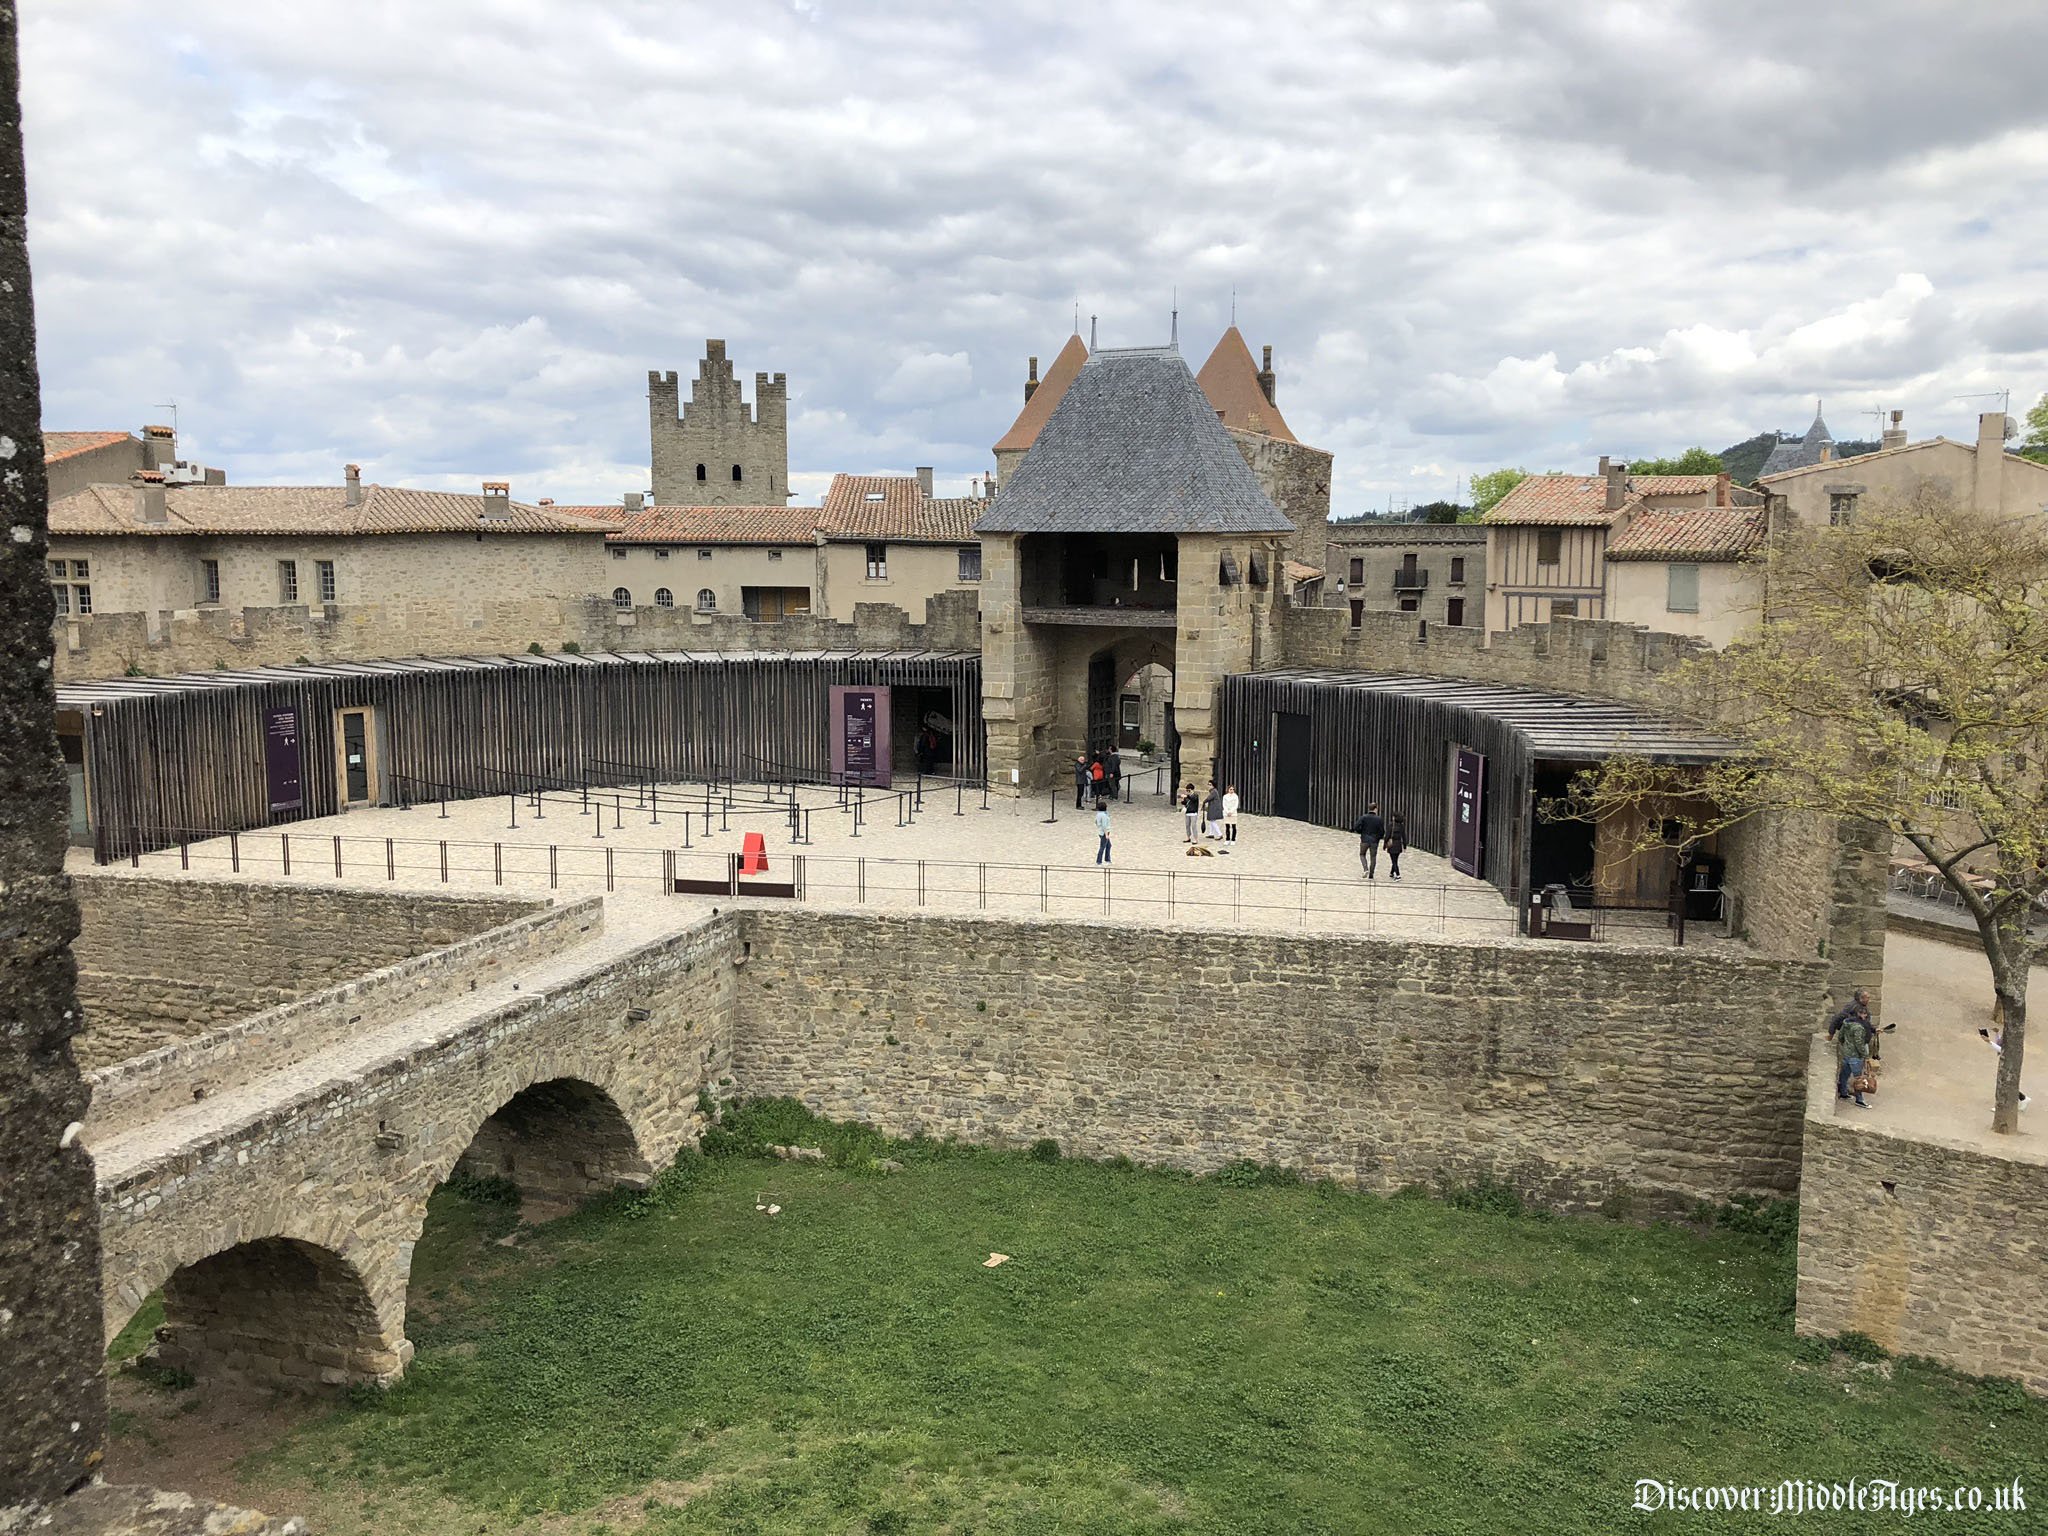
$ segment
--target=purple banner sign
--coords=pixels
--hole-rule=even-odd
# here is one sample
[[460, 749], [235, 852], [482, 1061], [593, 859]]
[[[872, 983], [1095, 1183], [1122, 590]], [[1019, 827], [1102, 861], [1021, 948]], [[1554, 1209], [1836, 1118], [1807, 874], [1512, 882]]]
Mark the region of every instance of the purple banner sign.
[[830, 764], [833, 783], [885, 788], [891, 785], [890, 688], [834, 685], [829, 688]]
[[265, 716], [265, 753], [269, 808], [272, 813], [302, 810], [304, 805], [301, 774], [300, 729], [298, 711], [293, 707], [267, 709]]
[[1450, 858], [1453, 869], [1476, 878], [1481, 875], [1483, 832], [1485, 763], [1484, 756], [1461, 746], [1457, 751], [1454, 774]]

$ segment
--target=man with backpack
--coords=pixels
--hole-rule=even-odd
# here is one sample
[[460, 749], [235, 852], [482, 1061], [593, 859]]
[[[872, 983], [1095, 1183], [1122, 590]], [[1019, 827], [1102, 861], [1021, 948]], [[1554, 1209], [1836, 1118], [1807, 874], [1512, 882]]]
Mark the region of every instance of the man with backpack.
[[1386, 828], [1378, 803], [1370, 803], [1366, 813], [1359, 818], [1352, 829], [1360, 839], [1359, 850], [1364, 879], [1375, 880], [1379, 848], [1386, 834]]
[[[1859, 988], [1851, 1000], [1828, 1021], [1827, 1036], [1835, 1043], [1838, 1063], [1837, 1082], [1837, 1099], [1842, 1100], [1852, 1098], [1851, 1089], [1861, 1078], [1868, 1060], [1873, 1033], [1867, 991]], [[1859, 1085], [1853, 1095], [1853, 1103], [1859, 1107], [1869, 1107]]]

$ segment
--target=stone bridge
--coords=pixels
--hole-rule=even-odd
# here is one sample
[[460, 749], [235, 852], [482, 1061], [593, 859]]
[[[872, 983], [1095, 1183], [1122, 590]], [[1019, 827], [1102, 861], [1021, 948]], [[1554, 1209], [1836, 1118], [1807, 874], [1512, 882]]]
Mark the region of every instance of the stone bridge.
[[606, 931], [600, 900], [553, 910], [98, 1074], [85, 1136], [99, 1172], [106, 1333], [110, 1340], [159, 1288], [166, 1308], [157, 1358], [201, 1376], [303, 1386], [393, 1382], [413, 1353], [405, 1332], [409, 1269], [430, 1194], [455, 1171], [511, 1178], [525, 1200], [553, 1210], [616, 1186], [641, 1184], [699, 1132], [699, 1089], [729, 1067], [734, 944], [730, 914], [638, 942]]

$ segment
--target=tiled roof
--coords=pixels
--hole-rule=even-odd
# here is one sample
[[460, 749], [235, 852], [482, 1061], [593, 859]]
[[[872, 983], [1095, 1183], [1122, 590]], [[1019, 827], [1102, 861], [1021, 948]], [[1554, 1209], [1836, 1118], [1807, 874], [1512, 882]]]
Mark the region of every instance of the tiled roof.
[[1234, 324], [1227, 329], [1197, 375], [1197, 381], [1213, 408], [1220, 412], [1225, 427], [1292, 442], [1297, 441], [1275, 404], [1267, 399], [1260, 384], [1258, 368], [1240, 331]]
[[1809, 467], [1822, 462], [1822, 447], [1832, 447], [1834, 441], [1822, 418], [1818, 403], [1814, 420], [1804, 436], [1796, 440], [1781, 439], [1776, 443], [1759, 471], [1759, 478], [1799, 468]]
[[1009, 430], [993, 447], [996, 452], [1024, 450], [1030, 447], [1088, 358], [1088, 349], [1077, 333], [1070, 336]]
[[366, 535], [447, 532], [599, 535], [603, 531], [589, 522], [518, 502], [493, 503], [503, 515], [485, 519], [486, 499], [480, 494], [438, 492], [365, 484], [359, 506], [348, 507], [344, 486], [266, 487], [166, 486], [166, 521], [158, 525], [138, 519], [134, 489], [126, 484], [93, 486], [53, 502], [50, 509], [50, 532], [69, 535]]
[[608, 542], [635, 544], [760, 545], [790, 546], [814, 544], [818, 508], [805, 506], [765, 505], [712, 507], [650, 507], [624, 517], [623, 530], [608, 535]]
[[1485, 524], [1531, 524], [1605, 526], [1612, 524], [1618, 512], [1607, 508], [1605, 477], [1593, 475], [1543, 474], [1530, 476], [1519, 484], [1481, 518]]
[[943, 543], [973, 542], [973, 521], [989, 504], [974, 497], [939, 498], [925, 496], [919, 481], [912, 476], [856, 475], [836, 473], [816, 513], [819, 534], [828, 542], [867, 539]]
[[130, 440], [130, 434], [122, 431], [92, 431], [78, 432], [59, 431], [44, 433], [46, 463], [125, 441]]
[[1637, 496], [1713, 493], [1718, 489], [1719, 475], [1632, 475], [1629, 480], [1629, 489]]
[[623, 526], [626, 515], [623, 505], [617, 502], [600, 505], [567, 505], [550, 503], [541, 509], [552, 513], [593, 523], [614, 531]]
[[1326, 574], [1323, 570], [1292, 559], [1285, 559], [1282, 564], [1287, 579], [1297, 583], [1321, 579]]
[[[1975, 453], [1977, 445], [1973, 442], [1954, 440], [1939, 436], [1887, 449], [1882, 448], [1873, 452], [1806, 465], [1790, 470], [1780, 471], [1767, 478], [1781, 480], [1818, 471], [1835, 473], [1882, 458], [1911, 453], [1938, 446], [1956, 447]], [[2006, 449], [2002, 457], [2007, 465], [2018, 464], [2048, 473], [2048, 467]]]
[[1178, 352], [1167, 347], [1099, 351], [1087, 361], [1001, 493], [976, 526], [984, 533], [1282, 533], [1294, 531], [1292, 522], [1268, 499]]
[[1763, 512], [1754, 508], [1712, 507], [1638, 508], [1627, 528], [1607, 546], [1609, 560], [1669, 560], [1719, 562], [1739, 560], [1762, 546], [1765, 532]]

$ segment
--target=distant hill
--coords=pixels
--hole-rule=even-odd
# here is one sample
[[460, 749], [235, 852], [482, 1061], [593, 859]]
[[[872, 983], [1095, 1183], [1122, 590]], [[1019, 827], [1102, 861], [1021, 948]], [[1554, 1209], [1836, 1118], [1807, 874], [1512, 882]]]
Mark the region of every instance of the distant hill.
[[[1803, 435], [1803, 430], [1779, 433], [1765, 432], [1720, 451], [1720, 457], [1735, 483], [1745, 485], [1754, 481], [1772, 450], [1781, 439], [1796, 441]], [[1877, 451], [1880, 444], [1874, 441], [1840, 441], [1835, 444], [1835, 457], [1844, 458]]]

